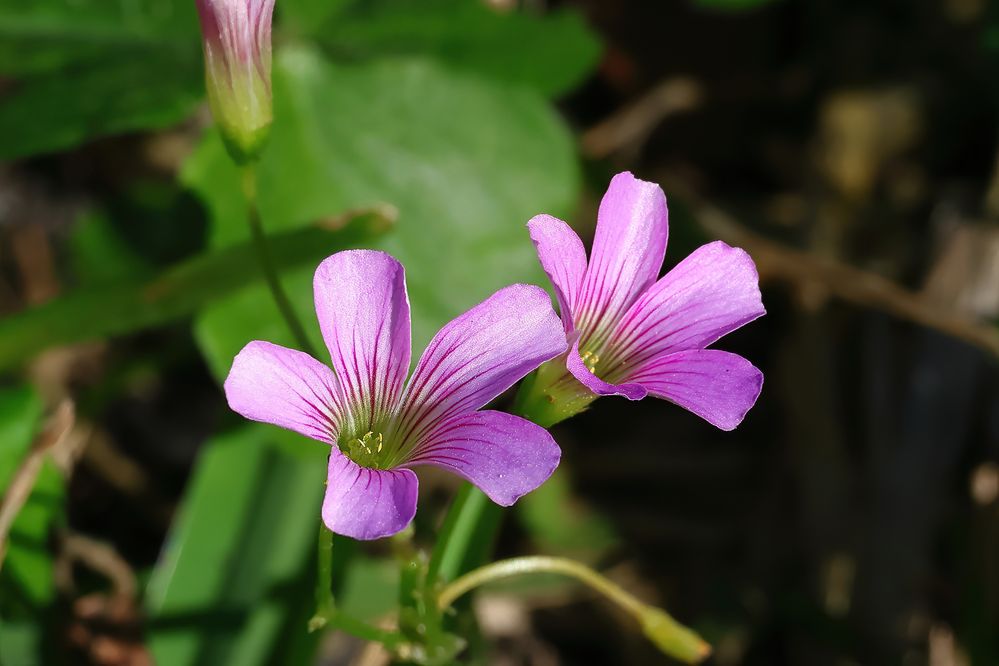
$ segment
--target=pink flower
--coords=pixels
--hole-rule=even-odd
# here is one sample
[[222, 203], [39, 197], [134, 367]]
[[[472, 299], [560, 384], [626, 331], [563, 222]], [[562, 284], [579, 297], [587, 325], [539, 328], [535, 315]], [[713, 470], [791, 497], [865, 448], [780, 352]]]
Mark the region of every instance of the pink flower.
[[589, 263], [581, 240], [566, 223], [545, 214], [532, 219], [528, 226], [542, 265], [554, 286], [565, 331], [572, 346], [564, 360], [570, 376], [544, 367], [540, 373], [550, 375], [540, 386], [550, 396], [567, 391], [565, 384], [575, 378], [586, 390], [577, 407], [600, 395], [620, 395], [635, 401], [650, 395], [676, 403], [724, 430], [735, 429], [755, 402], [762, 388], [763, 374], [747, 360], [735, 354], [706, 348], [723, 336], [764, 314], [754, 261], [743, 251], [719, 241], [702, 246], [660, 279], [656, 280], [664, 258], [668, 233], [667, 201], [659, 185], [635, 179], [629, 172], [615, 175], [602, 201]]
[[206, 69], [206, 85], [210, 105], [227, 147], [237, 161], [246, 161], [256, 156], [266, 140], [272, 121], [271, 69], [272, 65], [271, 31], [274, 0], [196, 0], [203, 34], [203, 47]]
[[431, 341], [406, 385], [411, 357], [409, 304], [402, 265], [389, 255], [377, 251], [357, 250], [337, 253], [320, 264], [314, 279], [315, 306], [321, 330], [332, 359], [333, 370], [306, 354], [265, 342], [251, 341], [236, 357], [224, 387], [230, 408], [249, 419], [274, 424], [332, 445], [322, 517], [332, 531], [359, 539], [372, 539], [394, 534], [410, 523], [416, 511], [418, 482], [412, 466], [432, 465], [450, 470], [473, 483], [496, 503], [507, 506], [545, 481], [559, 464], [560, 449], [546, 430], [522, 418], [505, 413], [480, 409], [540, 364], [564, 352], [568, 344], [545, 291], [530, 285], [507, 286], [445, 326]]

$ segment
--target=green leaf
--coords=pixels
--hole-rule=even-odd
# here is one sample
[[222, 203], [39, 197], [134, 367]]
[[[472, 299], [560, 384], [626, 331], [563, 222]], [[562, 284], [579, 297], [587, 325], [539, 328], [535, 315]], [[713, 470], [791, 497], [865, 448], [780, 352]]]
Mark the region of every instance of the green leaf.
[[[351, 3], [327, 21], [312, 23], [314, 34], [336, 54], [357, 58], [391, 54], [429, 56], [449, 65], [497, 80], [528, 85], [549, 96], [565, 93], [579, 83], [595, 64], [600, 53], [599, 42], [579, 13], [566, 9], [543, 14], [495, 9], [481, 0], [376, 0]], [[323, 0], [295, 0], [300, 12], [307, 12]]]
[[0, 620], [0, 663], [4, 666], [42, 666], [44, 662], [41, 650], [42, 632], [37, 623], [31, 622], [7, 622]]
[[[146, 598], [150, 621], [149, 645], [156, 662], [173, 666], [231, 664], [246, 666], [280, 662], [273, 650], [287, 630], [305, 632], [305, 616], [299, 606], [312, 603], [310, 569], [323, 492], [327, 448], [288, 432], [253, 424], [207, 442], [185, 495], [180, 515], [168, 538], [168, 545], [149, 581]], [[302, 617], [301, 623], [289, 627], [290, 617]]]
[[[0, 614], [6, 621], [13, 617], [36, 619], [40, 613], [54, 598], [53, 562], [47, 544], [53, 521], [61, 514], [64, 494], [64, 480], [51, 461], [45, 461], [28, 499], [17, 515], [8, 536], [8, 546], [0, 576]], [[25, 388], [0, 391], [0, 497], [12, 481], [15, 473], [28, 453], [40, 422], [42, 411], [42, 402], [34, 392]]]
[[[0, 320], [0, 368], [7, 368], [23, 362], [42, 350], [51, 346], [75, 343], [154, 326], [190, 315], [213, 300], [223, 298], [262, 278], [253, 247], [244, 242], [183, 262], [155, 278], [102, 284], [72, 292], [40, 306]], [[275, 235], [271, 240], [273, 258], [277, 266], [285, 268], [303, 264], [311, 267], [328, 254], [370, 239], [385, 228], [386, 222], [377, 212], [359, 215], [342, 229], [329, 231], [311, 226]]]
[[588, 562], [595, 562], [620, 541], [611, 523], [603, 516], [574, 496], [569, 481], [569, 470], [562, 466], [540, 487], [520, 500], [516, 507], [516, 513], [520, 521], [538, 545], [547, 553], [572, 556], [576, 559]]
[[194, 2], [183, 0], [137, 0], [119, 1], [97, 0], [0, 0], [0, 74], [16, 75], [54, 71], [75, 63], [104, 58], [115, 53], [120, 56], [149, 49], [172, 50], [190, 50], [197, 47], [198, 25]]
[[0, 488], [6, 489], [30, 446], [38, 426], [42, 410], [42, 404], [37, 395], [28, 388], [15, 388], [0, 391]]
[[[329, 211], [389, 202], [399, 210], [397, 230], [375, 245], [397, 257], [406, 267], [413, 319], [415, 348], [420, 350], [442, 324], [512, 281], [545, 283], [524, 224], [536, 213], [567, 214], [576, 200], [579, 171], [570, 134], [545, 101], [534, 92], [462, 76], [426, 60], [391, 60], [352, 66], [331, 65], [309, 49], [279, 53], [275, 68], [275, 121], [271, 142], [259, 166], [259, 199], [264, 226], [272, 231], [294, 228]], [[216, 376], [224, 376], [235, 353], [252, 338], [292, 343], [265, 289], [256, 287], [207, 309], [197, 323], [197, 337]], [[223, 246], [247, 237], [248, 230], [239, 205], [238, 177], [218, 140], [212, 136], [186, 167], [182, 177], [203, 196], [214, 216], [210, 242]], [[312, 266], [286, 274], [285, 286], [303, 320], [319, 341], [312, 301]]]
[[0, 105], [0, 157], [11, 158], [71, 147], [95, 137], [135, 130], [166, 127], [187, 117], [203, 97], [203, 77], [194, 3], [177, 0], [137, 0], [126, 2], [99, 0], [0, 0], [0, 73], [15, 78]]

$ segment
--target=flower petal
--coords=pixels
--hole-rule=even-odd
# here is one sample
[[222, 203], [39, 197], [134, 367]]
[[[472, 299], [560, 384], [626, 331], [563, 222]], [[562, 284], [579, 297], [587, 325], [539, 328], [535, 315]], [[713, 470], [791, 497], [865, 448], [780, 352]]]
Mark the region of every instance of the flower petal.
[[763, 373], [742, 356], [718, 350], [687, 350], [658, 357], [637, 370], [629, 377], [630, 381], [639, 383], [647, 389], [650, 395], [666, 399], [691, 411], [722, 430], [729, 431], [739, 425], [760, 394], [763, 382]]
[[446, 325], [431, 341], [419, 362], [411, 380], [403, 406], [403, 415], [397, 435], [408, 446], [414, 446], [444, 419], [478, 410], [542, 363], [565, 351], [567, 344], [564, 330], [552, 307], [550, 296], [539, 287], [519, 284], [504, 288]]
[[352, 427], [362, 430], [369, 428], [380, 418], [393, 411], [398, 405], [411, 357], [410, 326], [410, 312], [403, 268], [399, 262], [386, 253], [367, 250], [351, 250], [337, 253], [323, 261], [315, 273], [314, 284], [315, 306], [321, 329], [342, 387], [349, 418], [353, 421]]
[[277, 425], [317, 440], [329, 443], [334, 443], [340, 425], [341, 401], [339, 384], [331, 369], [305, 353], [261, 341], [253, 341], [246, 345], [235, 358], [224, 384], [224, 389], [230, 408], [248, 419]]
[[578, 339], [568, 354], [566, 361], [567, 368], [573, 376], [590, 390], [598, 395], [619, 395], [634, 401], [644, 398], [647, 394], [647, 390], [640, 384], [632, 383], [611, 384], [599, 378], [586, 366], [579, 353], [579, 344]]
[[574, 330], [573, 315], [586, 272], [587, 262], [585, 249], [579, 237], [567, 223], [548, 215], [537, 215], [528, 224], [530, 236], [535, 245], [541, 265], [552, 283], [559, 304], [560, 314], [566, 332], [570, 333]]
[[638, 299], [618, 325], [611, 337], [606, 359], [606, 377], [619, 379], [628, 373], [627, 368], [639, 366], [648, 359], [678, 351], [704, 348], [728, 333], [765, 314], [758, 284], [758, 275], [751, 257], [742, 250], [718, 241], [699, 247]]
[[579, 297], [575, 314], [576, 328], [582, 332], [584, 350], [593, 337], [602, 338], [639, 295], [655, 282], [663, 263], [668, 234], [668, 215], [665, 195], [657, 184], [639, 180], [626, 171], [614, 176], [601, 203], [589, 267]]
[[327, 527], [335, 533], [361, 540], [371, 540], [395, 534], [407, 526], [415, 515], [418, 491], [418, 481], [414, 473], [407, 469], [378, 470], [359, 466], [334, 447], [329, 458], [327, 487], [322, 507], [322, 518]]
[[525, 419], [507, 413], [486, 410], [452, 418], [439, 426], [435, 431], [418, 449], [407, 465], [428, 464], [443, 468], [458, 474], [478, 487], [493, 501], [503, 506], [510, 506], [520, 497], [534, 490], [548, 479], [559, 463], [561, 451], [547, 430]]

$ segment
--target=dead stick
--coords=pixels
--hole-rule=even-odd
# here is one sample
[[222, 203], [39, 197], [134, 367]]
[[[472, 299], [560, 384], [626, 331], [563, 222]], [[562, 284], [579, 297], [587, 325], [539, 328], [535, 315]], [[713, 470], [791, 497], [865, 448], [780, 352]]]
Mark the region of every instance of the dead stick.
[[931, 328], [979, 347], [999, 358], [999, 329], [977, 321], [970, 317], [934, 306], [919, 294], [906, 289], [879, 275], [840, 262], [788, 247], [748, 230], [722, 211], [701, 201], [684, 188], [671, 186], [670, 190], [676, 192], [683, 189], [683, 198], [694, 204], [695, 215], [700, 224], [709, 234], [746, 250], [756, 262], [762, 279], [777, 279], [797, 284], [806, 283], [819, 284], [831, 294], [850, 303], [881, 310], [898, 317]]

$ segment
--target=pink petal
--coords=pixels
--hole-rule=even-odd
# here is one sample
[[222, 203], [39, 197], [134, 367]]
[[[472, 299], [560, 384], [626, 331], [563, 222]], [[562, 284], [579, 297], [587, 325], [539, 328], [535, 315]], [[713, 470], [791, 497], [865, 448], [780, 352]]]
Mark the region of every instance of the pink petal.
[[765, 314], [758, 284], [758, 275], [752, 259], [742, 250], [718, 241], [700, 247], [669, 272], [635, 302], [612, 334], [608, 352], [604, 354], [607, 377], [620, 378], [628, 372], [626, 367], [634, 367], [651, 358], [676, 351], [704, 348], [728, 333]]
[[407, 465], [428, 464], [450, 470], [474, 484], [496, 503], [505, 506], [512, 505], [518, 498], [540, 486], [553, 472], [559, 463], [561, 452], [551, 435], [543, 428], [520, 417], [497, 411], [480, 411], [451, 419], [441, 425], [418, 449]]
[[323, 261], [315, 273], [314, 284], [315, 306], [321, 329], [344, 394], [353, 427], [363, 430], [372, 426], [377, 420], [394, 411], [398, 404], [409, 367], [411, 353], [410, 330], [410, 312], [403, 267], [391, 256], [382, 252], [366, 250], [352, 250], [337, 253]]
[[548, 215], [537, 215], [528, 224], [531, 238], [535, 245], [541, 265], [553, 285], [560, 309], [560, 315], [565, 329], [569, 334], [574, 330], [573, 319], [579, 293], [585, 277], [587, 262], [585, 249], [579, 237], [565, 222]]
[[330, 443], [335, 440], [340, 420], [340, 394], [338, 382], [330, 369], [307, 354], [263, 341], [254, 341], [247, 344], [236, 356], [224, 384], [224, 389], [230, 408], [248, 419], [277, 425], [317, 440]]
[[542, 363], [565, 351], [567, 344], [564, 330], [553, 310], [549, 295], [537, 286], [513, 285], [501, 290], [449, 323], [431, 340], [412, 377], [402, 409], [403, 415], [397, 436], [403, 441], [415, 445], [445, 419], [475, 411], [488, 403]]
[[574, 377], [597, 395], [619, 395], [634, 401], [644, 398], [647, 394], [647, 390], [640, 384], [632, 383], [611, 384], [594, 375], [582, 360], [579, 351], [579, 342], [577, 341], [567, 356], [566, 367]]
[[593, 336], [601, 337], [620, 317], [641, 293], [656, 281], [663, 262], [668, 234], [668, 214], [665, 196], [658, 185], [636, 179], [626, 172], [614, 176], [601, 203], [589, 267], [578, 299], [575, 317], [576, 328], [582, 332], [584, 350]]
[[335, 533], [361, 540], [370, 540], [392, 535], [406, 527], [415, 515], [418, 490], [418, 481], [414, 473], [407, 469], [378, 470], [359, 466], [334, 447], [329, 458], [327, 487], [322, 507], [322, 518], [327, 527]]
[[666, 399], [691, 411], [722, 430], [729, 431], [739, 425], [760, 394], [763, 382], [763, 373], [739, 355], [717, 350], [687, 350], [658, 357], [633, 373], [628, 379], [644, 386], [651, 395]]

